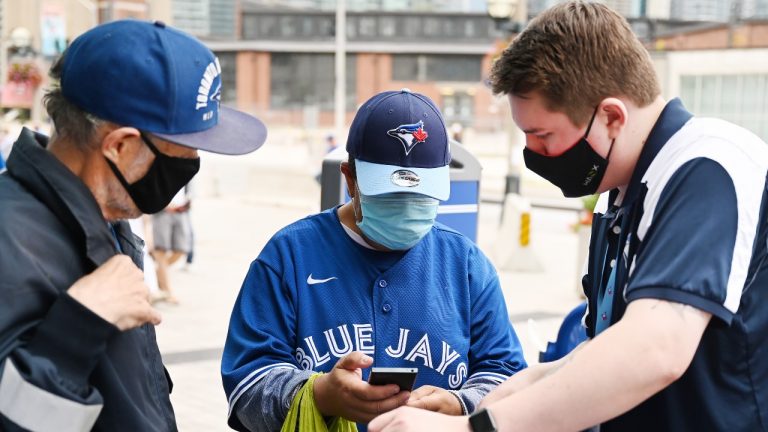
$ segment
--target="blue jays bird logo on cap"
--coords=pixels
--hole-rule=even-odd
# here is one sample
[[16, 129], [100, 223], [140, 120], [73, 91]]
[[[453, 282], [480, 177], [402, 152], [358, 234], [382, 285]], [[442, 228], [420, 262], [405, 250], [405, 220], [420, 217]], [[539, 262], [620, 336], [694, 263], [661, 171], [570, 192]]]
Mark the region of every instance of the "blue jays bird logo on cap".
[[402, 143], [407, 156], [413, 148], [419, 143], [423, 143], [427, 139], [428, 133], [424, 129], [423, 121], [419, 121], [418, 123], [401, 125], [393, 129], [387, 131], [387, 134], [397, 139]]

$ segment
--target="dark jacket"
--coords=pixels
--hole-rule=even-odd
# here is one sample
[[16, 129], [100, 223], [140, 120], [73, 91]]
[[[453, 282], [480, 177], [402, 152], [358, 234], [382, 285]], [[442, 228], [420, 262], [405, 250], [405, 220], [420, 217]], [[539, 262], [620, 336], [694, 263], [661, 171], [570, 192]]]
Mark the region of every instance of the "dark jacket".
[[43, 430], [165, 431], [176, 430], [175, 419], [169, 397], [171, 382], [162, 364], [153, 326], [148, 324], [123, 333], [66, 294], [69, 287], [119, 252], [129, 255], [138, 266], [142, 266], [142, 241], [134, 236], [125, 222], [114, 223], [114, 234], [105, 220], [94, 197], [85, 184], [45, 149], [47, 138], [24, 128], [7, 162], [8, 171], [0, 175], [0, 431]]

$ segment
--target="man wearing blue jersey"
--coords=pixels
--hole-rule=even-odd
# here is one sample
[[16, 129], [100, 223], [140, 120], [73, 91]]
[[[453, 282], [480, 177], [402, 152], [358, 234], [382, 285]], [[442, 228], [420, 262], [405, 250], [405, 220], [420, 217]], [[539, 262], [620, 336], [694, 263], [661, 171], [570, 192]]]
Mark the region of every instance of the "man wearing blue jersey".
[[525, 161], [528, 167], [562, 189], [565, 196], [581, 196], [605, 191], [594, 217], [588, 263], [583, 285], [590, 304], [585, 321], [590, 340], [561, 362], [538, 365], [508, 380], [482, 402], [483, 408], [468, 419], [433, 416], [407, 409], [383, 415], [369, 425], [374, 432], [438, 430], [443, 431], [576, 431], [599, 425], [601, 431], [768, 431], [768, 187], [768, 145], [751, 132], [722, 120], [693, 117], [678, 99], [663, 100], [650, 57], [624, 18], [598, 2], [571, 1], [553, 7], [534, 19], [503, 54], [492, 72], [494, 92], [508, 94], [516, 124], [526, 133]]
[[[443, 118], [431, 100], [422, 95], [405, 90], [380, 93], [365, 103], [359, 110], [351, 126], [347, 146], [350, 161], [341, 165], [352, 201], [344, 205], [304, 219], [281, 230], [269, 241], [249, 270], [233, 311], [222, 363], [223, 384], [229, 399], [229, 425], [239, 430], [268, 431], [279, 429], [298, 390], [316, 372], [325, 372], [314, 381], [315, 405], [326, 418], [341, 417], [362, 423], [403, 404], [454, 415], [471, 413], [482, 397], [508, 377], [525, 367], [519, 343], [510, 325], [496, 272], [485, 256], [464, 236], [435, 222], [439, 200], [448, 199], [450, 150]], [[416, 389], [410, 394], [394, 385], [372, 386], [365, 382], [370, 367], [417, 367]]]

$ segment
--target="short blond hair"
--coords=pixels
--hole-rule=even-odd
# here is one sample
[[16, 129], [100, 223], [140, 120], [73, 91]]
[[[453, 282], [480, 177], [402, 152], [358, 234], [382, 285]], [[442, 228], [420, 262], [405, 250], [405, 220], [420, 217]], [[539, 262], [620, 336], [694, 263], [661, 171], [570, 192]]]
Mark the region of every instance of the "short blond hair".
[[491, 82], [494, 93], [522, 96], [534, 91], [543, 96], [547, 109], [565, 113], [576, 126], [584, 125], [600, 101], [608, 97], [626, 97], [640, 107], [647, 106], [659, 96], [660, 89], [649, 53], [633, 33], [627, 21], [621, 16], [603, 4], [583, 1], [569, 1], [549, 8], [533, 19], [522, 33], [517, 36], [492, 67]]

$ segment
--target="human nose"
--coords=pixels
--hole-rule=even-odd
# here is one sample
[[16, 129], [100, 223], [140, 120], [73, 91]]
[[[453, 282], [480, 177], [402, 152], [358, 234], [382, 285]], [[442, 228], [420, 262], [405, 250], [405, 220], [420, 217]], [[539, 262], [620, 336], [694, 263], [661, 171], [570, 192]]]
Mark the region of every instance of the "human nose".
[[526, 142], [525, 144], [528, 149], [538, 154], [547, 155], [546, 148], [542, 140], [534, 136], [526, 135]]

